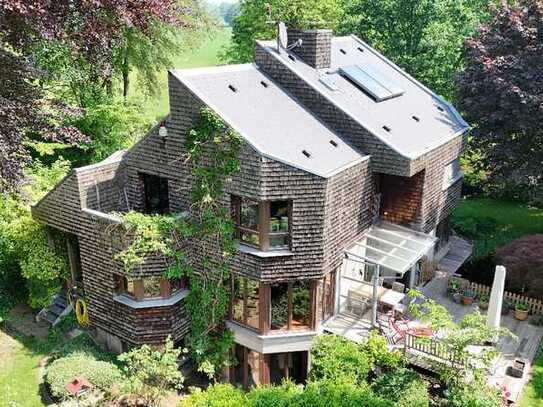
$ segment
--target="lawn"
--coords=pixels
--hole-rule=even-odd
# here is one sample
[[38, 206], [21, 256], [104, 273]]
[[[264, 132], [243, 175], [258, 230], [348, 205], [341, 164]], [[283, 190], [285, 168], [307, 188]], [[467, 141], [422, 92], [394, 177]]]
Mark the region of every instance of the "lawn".
[[[198, 46], [180, 53], [174, 60], [171, 69], [201, 67], [218, 65], [222, 63], [220, 59], [220, 54], [230, 41], [231, 35], [231, 29], [226, 27], [217, 30], [209, 34], [209, 36], [203, 39]], [[167, 70], [160, 73], [159, 77], [157, 94], [147, 99], [146, 105], [150, 115], [158, 120], [165, 116], [169, 110], [168, 90], [167, 81]], [[133, 95], [138, 95], [139, 90], [136, 88]]]
[[474, 256], [479, 257], [518, 238], [527, 235], [539, 233], [543, 233], [543, 209], [540, 209], [512, 202], [501, 201], [488, 198], [477, 198], [475, 199], [465, 199], [461, 201], [454, 214], [455, 219], [464, 218], [490, 218], [495, 221], [496, 227], [494, 232], [486, 234], [484, 238], [479, 238], [474, 241]]
[[520, 403], [519, 402], [519, 407], [543, 407], [543, 348], [541, 348], [538, 357], [532, 369], [532, 373], [533, 377], [529, 384], [525, 387], [523, 396]]

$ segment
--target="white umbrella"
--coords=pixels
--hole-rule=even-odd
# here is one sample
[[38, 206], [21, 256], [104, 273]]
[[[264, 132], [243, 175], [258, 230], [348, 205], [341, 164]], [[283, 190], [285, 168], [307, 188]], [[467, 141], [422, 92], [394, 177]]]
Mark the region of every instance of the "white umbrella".
[[490, 328], [500, 328], [500, 322], [503, 299], [505, 279], [506, 270], [504, 266], [496, 266], [495, 274], [491, 292], [490, 297], [488, 310], [487, 315], [487, 326]]

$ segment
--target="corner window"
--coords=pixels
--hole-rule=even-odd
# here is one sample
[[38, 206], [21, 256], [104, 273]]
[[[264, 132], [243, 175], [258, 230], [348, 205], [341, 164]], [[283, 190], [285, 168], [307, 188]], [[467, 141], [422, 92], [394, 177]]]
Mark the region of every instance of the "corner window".
[[273, 284], [271, 287], [271, 330], [286, 330], [309, 329], [312, 324], [310, 301], [310, 281], [302, 281], [300, 282]]
[[460, 166], [460, 162], [459, 157], [446, 165], [444, 170], [443, 189], [445, 189], [449, 187], [461, 178], [462, 174]]
[[114, 286], [115, 294], [127, 296], [137, 301], [141, 301], [155, 299], [167, 299], [180, 290], [187, 289], [186, 279], [175, 280], [171, 280], [161, 277], [148, 277], [135, 279], [129, 276], [115, 275], [114, 278]]
[[164, 214], [169, 213], [169, 197], [168, 182], [167, 178], [157, 176], [148, 174], [139, 174], [141, 180], [143, 184], [144, 196], [144, 210], [146, 214]]
[[236, 227], [236, 238], [246, 244], [259, 248], [260, 250], [279, 249], [284, 249], [290, 247], [291, 215], [291, 201], [284, 200], [280, 201], [265, 201], [259, 202], [237, 196], [232, 196], [231, 203], [232, 217]]
[[256, 329], [260, 329], [259, 308], [259, 282], [245, 278], [244, 277], [234, 276], [232, 280], [232, 290], [231, 319], [237, 322], [251, 327]]

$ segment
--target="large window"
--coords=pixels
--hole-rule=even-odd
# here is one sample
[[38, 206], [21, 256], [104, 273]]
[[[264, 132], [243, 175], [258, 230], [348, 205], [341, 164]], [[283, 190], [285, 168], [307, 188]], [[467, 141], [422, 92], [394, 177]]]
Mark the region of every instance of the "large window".
[[260, 329], [259, 310], [259, 283], [253, 280], [238, 276], [234, 276], [232, 280], [232, 304], [231, 306], [232, 320], [256, 329]]
[[272, 284], [271, 288], [271, 323], [270, 328], [273, 330], [285, 330], [308, 329], [312, 326], [311, 309], [311, 293], [309, 280], [301, 282]]
[[129, 276], [115, 275], [114, 278], [114, 290], [117, 295], [124, 295], [138, 301], [157, 299], [165, 299], [180, 291], [188, 288], [187, 278], [169, 280], [162, 277], [157, 277], [133, 278]]
[[285, 201], [260, 202], [236, 196], [232, 196], [231, 202], [232, 212], [232, 216], [236, 226], [236, 238], [244, 243], [258, 248], [262, 250], [275, 249], [284, 249], [289, 247], [290, 243], [291, 217], [291, 201]]
[[165, 178], [148, 174], [140, 174], [140, 178], [143, 182], [144, 194], [144, 209], [146, 214], [165, 214], [169, 212], [169, 199], [168, 180]]

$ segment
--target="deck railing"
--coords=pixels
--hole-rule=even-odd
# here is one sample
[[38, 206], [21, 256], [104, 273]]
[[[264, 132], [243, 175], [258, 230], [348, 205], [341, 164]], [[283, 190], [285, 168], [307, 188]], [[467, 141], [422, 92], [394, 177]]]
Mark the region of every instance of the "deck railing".
[[410, 334], [406, 334], [404, 342], [404, 353], [419, 357], [426, 358], [429, 362], [433, 362], [459, 368], [465, 366], [465, 357], [450, 346], [434, 338], [423, 338]]

